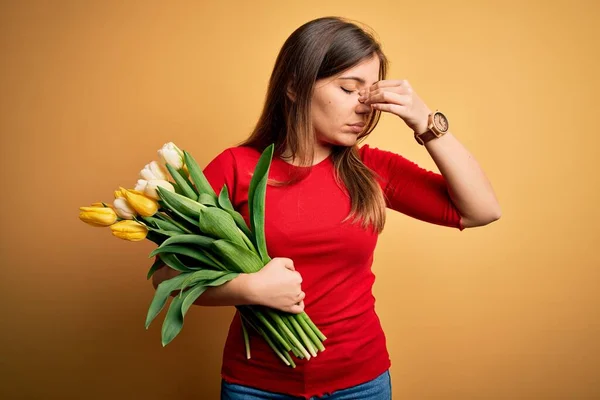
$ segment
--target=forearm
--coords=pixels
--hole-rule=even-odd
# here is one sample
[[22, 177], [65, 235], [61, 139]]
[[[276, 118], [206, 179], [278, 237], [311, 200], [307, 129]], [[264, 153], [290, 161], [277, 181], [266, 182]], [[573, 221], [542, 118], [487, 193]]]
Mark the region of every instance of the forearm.
[[427, 142], [425, 146], [449, 186], [449, 193], [462, 218], [463, 226], [468, 227], [484, 225], [499, 219], [501, 212], [500, 207], [491, 184], [478, 163], [470, 152], [462, 145], [452, 133], [448, 132], [444, 136]]
[[[198, 297], [194, 304], [202, 306], [228, 306], [254, 304], [254, 299], [250, 276], [249, 274], [240, 274], [235, 278], [219, 286], [212, 287], [208, 287], [204, 293]], [[153, 286], [156, 288], [162, 282], [176, 276], [180, 273], [167, 266], [163, 266], [156, 271], [153, 276]], [[179, 290], [171, 291], [171, 296], [179, 295]]]

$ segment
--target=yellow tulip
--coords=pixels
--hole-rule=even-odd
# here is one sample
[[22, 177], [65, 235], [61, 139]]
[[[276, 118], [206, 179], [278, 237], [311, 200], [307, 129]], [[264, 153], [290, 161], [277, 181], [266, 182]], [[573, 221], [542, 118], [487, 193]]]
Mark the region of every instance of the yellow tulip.
[[[125, 197], [121, 191], [122, 190], [116, 190], [115, 189], [114, 194], [115, 199], [121, 198], [125, 198]], [[129, 189], [129, 192], [136, 193], [134, 194], [144, 195], [144, 192], [142, 191], [137, 190], [133, 189]]]
[[93, 206], [89, 207], [80, 207], [79, 219], [88, 224], [93, 226], [100, 227], [110, 226], [116, 222], [117, 216], [115, 212], [111, 207], [106, 207]]
[[96, 203], [92, 203], [91, 206], [96, 207], [109, 207], [114, 209], [112, 205], [102, 202], [94, 202]]
[[153, 216], [158, 210], [158, 202], [142, 194], [134, 193], [138, 191], [123, 189], [125, 188], [120, 187], [121, 192], [127, 200], [129, 204], [139, 215], [144, 216]]
[[113, 235], [119, 238], [130, 241], [140, 241], [146, 238], [148, 230], [145, 226], [133, 220], [122, 220], [110, 226]]

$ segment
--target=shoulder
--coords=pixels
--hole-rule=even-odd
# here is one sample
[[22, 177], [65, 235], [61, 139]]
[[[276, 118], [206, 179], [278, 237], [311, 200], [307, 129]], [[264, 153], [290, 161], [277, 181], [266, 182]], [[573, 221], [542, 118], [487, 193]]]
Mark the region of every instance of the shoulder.
[[217, 164], [222, 166], [231, 165], [235, 168], [243, 167], [257, 162], [261, 154], [256, 150], [250, 147], [244, 146], [231, 146], [223, 149], [212, 158], [207, 164]]
[[261, 153], [257, 150], [251, 147], [245, 146], [234, 146], [223, 149], [215, 158], [222, 158], [227, 159], [233, 161], [237, 164], [242, 166], [249, 163], [256, 163], [260, 157]]
[[401, 155], [394, 152], [375, 147], [368, 144], [365, 144], [358, 148], [358, 153], [361, 160], [366, 166], [372, 169], [375, 169], [388, 166], [390, 163], [399, 164], [409, 163], [411, 162]]

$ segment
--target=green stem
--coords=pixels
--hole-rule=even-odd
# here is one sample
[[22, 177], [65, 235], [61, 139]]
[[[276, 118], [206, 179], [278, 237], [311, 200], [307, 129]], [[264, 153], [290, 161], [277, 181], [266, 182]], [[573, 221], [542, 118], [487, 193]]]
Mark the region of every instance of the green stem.
[[250, 348], [248, 332], [247, 332], [244, 321], [243, 316], [240, 314], [241, 325], [242, 327], [244, 339], [245, 346], [246, 352], [246, 358], [249, 359], [251, 358]]
[[319, 338], [321, 341], [325, 341], [327, 339], [325, 335], [320, 331], [304, 311], [303, 313], [297, 314], [302, 318], [303, 318], [313, 331]]
[[317, 355], [312, 343], [296, 320], [291, 316], [288, 317], [294, 328], [302, 340], [304, 344], [308, 350], [310, 352], [311, 356], [316, 357]]
[[185, 227], [185, 226], [173, 219], [167, 214], [162, 214], [157, 212], [155, 215], [159, 218], [165, 220], [163, 221], [169, 222], [173, 224], [186, 233], [190, 234], [194, 233], [193, 232]]
[[[292, 343], [296, 346], [298, 350], [302, 352], [307, 359], [310, 359], [310, 356], [307, 351], [304, 347], [296, 337], [282, 320], [280, 316], [275, 312], [271, 310], [267, 310], [269, 315], [285, 333]], [[287, 349], [288, 351], [291, 349]]]
[[280, 343], [281, 343], [286, 351], [291, 351], [291, 346], [280, 334], [271, 324], [259, 310], [253, 309], [254, 314], [267, 329], [275, 338]]
[[290, 366], [290, 363], [293, 368], [296, 366], [289, 356], [290, 355], [286, 352], [283, 353], [287, 356], [284, 356], [274, 343], [271, 340], [267, 334], [260, 328], [259, 327], [259, 332], [267, 342], [268, 344], [278, 356], [286, 365]]
[[300, 316], [296, 315], [291, 318], [293, 318], [297, 321], [316, 347], [317, 347], [320, 352], [324, 351], [325, 349], [322, 343], [307, 323], [302, 316]]
[[[255, 320], [257, 318], [249, 307], [240, 306], [238, 308], [244, 320], [258, 333], [264, 338], [269, 345], [284, 362], [288, 366], [290, 365], [295, 368], [296, 365], [287, 352], [280, 349], [276, 345], [269, 336], [260, 326], [261, 321]], [[293, 346], [291, 350], [294, 350]]]

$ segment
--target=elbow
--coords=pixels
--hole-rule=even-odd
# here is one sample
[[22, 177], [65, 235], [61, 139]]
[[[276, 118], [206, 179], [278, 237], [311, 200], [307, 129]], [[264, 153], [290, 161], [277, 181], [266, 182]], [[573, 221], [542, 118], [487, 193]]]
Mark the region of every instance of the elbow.
[[488, 225], [500, 219], [502, 214], [499, 206], [492, 209], [490, 209], [485, 212], [478, 215], [469, 217], [463, 216], [461, 219], [462, 226], [466, 228], [474, 227], [478, 227]]
[[502, 212], [500, 207], [498, 203], [496, 202], [494, 206], [489, 208], [488, 213], [487, 211], [486, 216], [487, 224], [494, 222], [500, 219], [502, 215]]
[[490, 223], [496, 221], [500, 219], [502, 215], [501, 209], [498, 207], [492, 215], [492, 217]]

